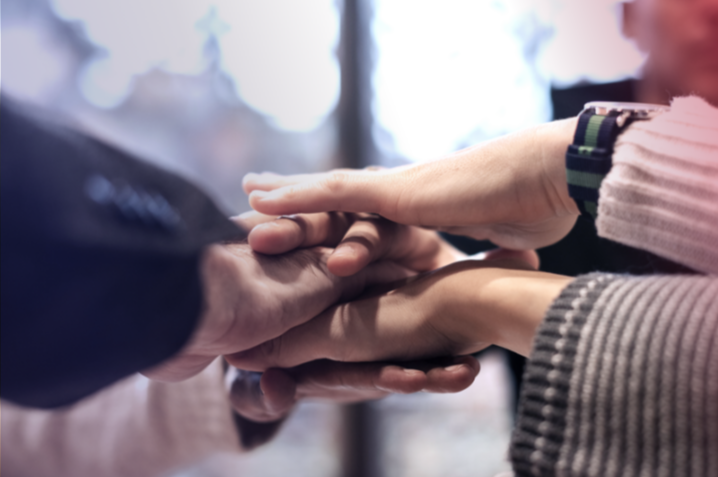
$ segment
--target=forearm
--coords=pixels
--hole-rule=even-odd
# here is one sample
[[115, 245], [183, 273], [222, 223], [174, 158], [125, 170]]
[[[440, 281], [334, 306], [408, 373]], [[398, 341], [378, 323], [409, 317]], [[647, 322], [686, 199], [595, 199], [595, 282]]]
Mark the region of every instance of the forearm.
[[[557, 215], [578, 214], [578, 209], [574, 201], [569, 197], [565, 169], [565, 154], [576, 130], [577, 118], [570, 118], [540, 125], [507, 135], [457, 152], [439, 161], [418, 166], [424, 175], [433, 177], [437, 186], [443, 183], [436, 178], [457, 170], [469, 175], [473, 181], [465, 187], [504, 189], [509, 185], [516, 193], [519, 203], [512, 203], [504, 193], [486, 194], [497, 199], [496, 203], [483, 203], [469, 204], [475, 208], [493, 216], [481, 220], [487, 222], [508, 222], [513, 219], [523, 217], [522, 210], [530, 212], [547, 201], [549, 209], [541, 208], [537, 213], [542, 216], [549, 210]], [[473, 197], [471, 189], [458, 197]], [[463, 182], [455, 176], [453, 181], [458, 185]]]
[[514, 271], [508, 275], [505, 270], [497, 270], [497, 277], [475, 292], [475, 299], [482, 304], [482, 310], [486, 310], [489, 316], [495, 317], [492, 321], [495, 331], [493, 344], [507, 349], [524, 356], [528, 356], [531, 350], [537, 329], [545, 317], [546, 312], [565, 287], [571, 282], [572, 278], [547, 273], [530, 271]]
[[483, 267], [478, 268], [470, 261], [452, 266], [444, 278], [438, 281], [438, 287], [429, 290], [428, 302], [438, 302], [432, 307], [456, 324], [457, 334], [465, 334], [464, 339], [472, 345], [463, 351], [473, 352], [488, 344], [500, 346], [525, 356], [529, 354], [536, 331], [553, 301], [570, 282], [571, 278], [532, 270], [508, 269], [503, 267], [526, 267], [522, 263], [509, 260], [496, 261], [497, 268]]

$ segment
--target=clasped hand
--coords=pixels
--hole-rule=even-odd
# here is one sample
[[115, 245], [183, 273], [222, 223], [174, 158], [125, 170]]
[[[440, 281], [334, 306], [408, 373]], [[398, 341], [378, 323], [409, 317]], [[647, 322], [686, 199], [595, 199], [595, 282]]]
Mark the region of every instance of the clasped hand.
[[[404, 225], [404, 233], [418, 234], [416, 226], [435, 228], [491, 241], [501, 246], [526, 252], [498, 252], [490, 260], [434, 261], [432, 266], [412, 267], [413, 243], [393, 237], [367, 243], [381, 250], [405, 250], [410, 260], [402, 264], [425, 274], [395, 282], [389, 291], [342, 303], [256, 347], [227, 356], [229, 362], [240, 368], [259, 370], [290, 367], [324, 358], [345, 362], [409, 359], [470, 354], [494, 343], [527, 356], [536, 330], [551, 303], [571, 279], [530, 270], [538, 266], [536, 254], [530, 249], [555, 243], [570, 231], [578, 215], [578, 207], [568, 195], [563, 157], [575, 129], [575, 119], [546, 124], [453, 154], [439, 161], [385, 170], [339, 170], [322, 174], [291, 176], [249, 174], [243, 182], [253, 208], [268, 215], [335, 211], [375, 213]], [[359, 240], [340, 243], [328, 262], [332, 272], [346, 277], [371, 261], [365, 252], [364, 260], [341, 262], [363, 247]], [[384, 258], [395, 258], [390, 251]]]
[[[433, 163], [381, 171], [338, 171], [319, 175], [284, 177], [271, 174], [246, 176], [244, 186], [255, 209], [268, 214], [309, 213], [314, 214], [280, 218], [252, 213], [236, 220], [250, 232], [247, 244], [227, 244], [209, 248], [203, 267], [206, 307], [203, 319], [190, 344], [178, 357], [150, 372], [155, 378], [182, 379], [199, 371], [220, 354], [239, 369], [265, 371], [260, 383], [265, 420], [278, 413], [265, 411], [271, 408], [288, 409], [277, 396], [322, 395], [336, 398], [338, 386], [351, 390], [343, 398], [376, 396], [388, 391], [457, 390], [471, 383], [479, 367], [469, 359], [459, 360], [454, 367], [428, 367], [428, 372], [396, 365], [407, 360], [468, 355], [493, 344], [527, 355], [536, 329], [548, 307], [571, 279], [535, 271], [539, 260], [531, 249], [553, 243], [563, 237], [574, 224], [579, 209], [567, 193], [562, 157], [575, 125], [571, 120], [542, 126], [463, 151]], [[497, 251], [485, 260], [467, 259], [431, 232], [416, 225], [465, 234], [524, 252]], [[375, 364], [390, 359], [394, 364]]]
[[[278, 219], [251, 213], [235, 219], [240, 226], [250, 231], [247, 243], [215, 245], [207, 251], [202, 268], [205, 290], [205, 309], [201, 321], [190, 342], [178, 356], [145, 373], [152, 378], [170, 381], [185, 379], [199, 372], [219, 355], [229, 355], [261, 345], [310, 320], [333, 305], [356, 297], [369, 288], [388, 284], [426, 270], [431, 270], [456, 260], [462, 255], [431, 232], [417, 228], [400, 226], [376, 217], [351, 214], [315, 214]], [[478, 373], [478, 363], [472, 358], [461, 357], [440, 362], [399, 365], [383, 363], [341, 363], [322, 361], [270, 370], [258, 380], [245, 373], [231, 385], [231, 399], [236, 409], [245, 416], [258, 421], [274, 420], [286, 414], [296, 400], [303, 397], [325, 398], [345, 402], [379, 398], [391, 392], [453, 392], [466, 388]]]
[[[312, 246], [333, 235], [332, 242], [341, 241], [327, 259], [327, 268], [339, 274], [356, 273], [376, 259], [390, 260], [404, 267], [406, 277], [389, 283], [383, 280], [353, 301], [345, 301], [255, 347], [225, 357], [232, 364], [244, 370], [266, 371], [261, 379], [262, 399], [250, 392], [235, 400], [235, 407], [243, 406], [242, 414], [269, 418], [279, 413], [266, 411], [269, 406], [286, 411], [297, 397], [328, 397], [334, 400], [349, 401], [382, 397], [388, 392], [454, 392], [467, 388], [478, 372], [478, 363], [467, 355], [495, 343], [526, 354], [543, 311], [564, 284], [546, 273], [543, 282], [536, 284], [530, 270], [538, 267], [538, 259], [534, 252], [495, 251], [483, 260], [468, 260], [434, 233], [420, 228], [401, 226], [376, 217], [363, 217], [346, 226], [347, 215], [338, 218], [323, 213], [282, 219], [255, 227], [249, 237], [251, 246], [266, 253], [279, 253], [298, 244]], [[407, 360], [437, 357], [458, 357], [448, 361], [406, 364]], [[515, 289], [525, 286], [541, 290], [516, 301]], [[527, 309], [533, 310], [528, 320], [522, 313]], [[257, 220], [256, 214], [244, 220]], [[246, 383], [237, 388], [247, 389]], [[497, 327], [497, 319], [504, 321]]]

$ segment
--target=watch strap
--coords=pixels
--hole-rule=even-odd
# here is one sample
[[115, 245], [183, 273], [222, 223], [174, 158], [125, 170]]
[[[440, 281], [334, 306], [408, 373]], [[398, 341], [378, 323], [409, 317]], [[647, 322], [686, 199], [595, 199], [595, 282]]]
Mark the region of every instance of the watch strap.
[[576, 202], [583, 216], [595, 221], [597, 214], [599, 191], [602, 181], [611, 169], [613, 148], [618, 135], [627, 123], [619, 125], [619, 115], [610, 113], [606, 115], [596, 114], [593, 109], [587, 109], [579, 117], [573, 144], [569, 146], [566, 155], [566, 170], [569, 194]]

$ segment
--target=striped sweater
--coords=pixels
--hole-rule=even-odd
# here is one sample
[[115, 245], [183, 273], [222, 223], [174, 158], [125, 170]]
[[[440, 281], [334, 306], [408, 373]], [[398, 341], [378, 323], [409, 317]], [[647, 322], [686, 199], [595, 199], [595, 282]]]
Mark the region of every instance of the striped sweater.
[[613, 167], [601, 186], [596, 226], [601, 236], [650, 251], [702, 271], [707, 275], [638, 277], [604, 274], [593, 274], [577, 278], [555, 301], [538, 331], [526, 373], [519, 418], [512, 441], [511, 456], [516, 475], [657, 476], [718, 476], [718, 110], [697, 98], [676, 99], [671, 112], [649, 122], [634, 123], [617, 141]]

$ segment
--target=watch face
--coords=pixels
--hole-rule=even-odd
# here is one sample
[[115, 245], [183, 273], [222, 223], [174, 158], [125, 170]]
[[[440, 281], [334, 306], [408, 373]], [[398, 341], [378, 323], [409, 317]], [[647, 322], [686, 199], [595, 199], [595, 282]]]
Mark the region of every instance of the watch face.
[[590, 102], [585, 105], [581, 114], [588, 112], [598, 115], [615, 117], [617, 126], [621, 128], [630, 121], [639, 120], [648, 120], [666, 112], [670, 111], [670, 107], [663, 105], [640, 103], [602, 102]]
[[670, 111], [670, 107], [663, 105], [643, 103], [611, 102], [603, 102], [597, 101], [588, 103], [584, 106], [584, 110], [593, 109], [595, 110], [596, 114], [605, 115], [612, 113], [623, 113], [621, 112], [637, 113], [636, 116], [652, 115], [656, 113], [661, 113]]

